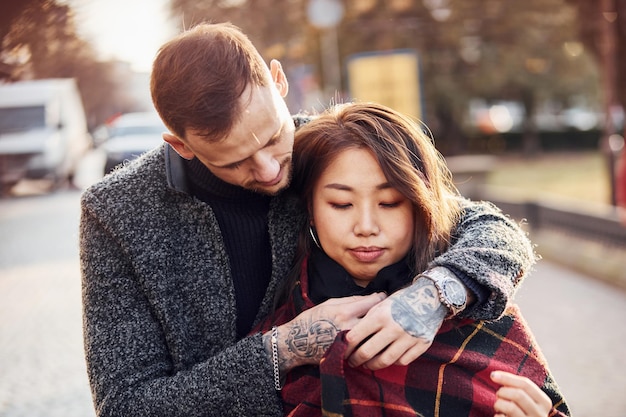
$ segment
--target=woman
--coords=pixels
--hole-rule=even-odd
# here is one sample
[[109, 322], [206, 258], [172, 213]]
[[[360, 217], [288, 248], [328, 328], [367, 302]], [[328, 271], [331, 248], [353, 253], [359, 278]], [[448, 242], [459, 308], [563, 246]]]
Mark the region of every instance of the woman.
[[[296, 134], [294, 169], [295, 186], [309, 214], [309, 222], [301, 234], [298, 259], [280, 308], [259, 327], [266, 330], [287, 322], [301, 311], [331, 298], [382, 292], [391, 293], [408, 285], [418, 271], [423, 271], [437, 254], [445, 251], [453, 238], [452, 229], [463, 208], [463, 199], [457, 194], [443, 159], [417, 124], [393, 110], [377, 104], [346, 104], [336, 106], [302, 128]], [[492, 323], [454, 318], [445, 321], [427, 352], [409, 364], [398, 363], [385, 369], [373, 371], [362, 366], [352, 367], [344, 360], [348, 355], [345, 333], [339, 333], [319, 365], [297, 368], [287, 375], [282, 394], [286, 414], [296, 416], [331, 415], [385, 415], [389, 416], [420, 415], [462, 416], [525, 415], [530, 416], [567, 415], [568, 409], [526, 324], [515, 306], [511, 306], [500, 320]], [[436, 283], [428, 277], [417, 276], [412, 297], [433, 300], [422, 305], [445, 316], [449, 310], [440, 303]], [[403, 317], [401, 304], [396, 310], [399, 321]], [[294, 344], [290, 349], [307, 349]]]

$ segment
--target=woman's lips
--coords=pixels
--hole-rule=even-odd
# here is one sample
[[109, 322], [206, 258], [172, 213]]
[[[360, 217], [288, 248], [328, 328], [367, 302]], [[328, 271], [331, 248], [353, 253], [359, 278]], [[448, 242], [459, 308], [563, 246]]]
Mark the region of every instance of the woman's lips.
[[383, 255], [384, 249], [377, 247], [360, 247], [356, 248], [350, 249], [351, 255], [361, 262], [373, 262]]

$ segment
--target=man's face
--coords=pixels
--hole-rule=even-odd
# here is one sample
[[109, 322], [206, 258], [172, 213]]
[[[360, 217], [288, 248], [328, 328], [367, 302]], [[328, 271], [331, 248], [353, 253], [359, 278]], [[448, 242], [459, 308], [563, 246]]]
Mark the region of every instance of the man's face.
[[191, 130], [186, 131], [186, 138], [182, 139], [169, 135], [164, 135], [164, 139], [171, 144], [182, 157], [189, 159], [196, 157], [216, 176], [225, 182], [264, 194], [274, 195], [288, 186], [292, 170], [291, 166], [295, 127], [290, 113], [283, 98], [288, 92], [287, 80], [278, 61], [272, 61], [268, 73], [271, 82], [266, 86], [248, 85], [239, 100], [241, 114], [226, 137], [215, 141], [210, 141]]
[[273, 195], [285, 188], [290, 181], [294, 134], [295, 129], [293, 120], [282, 97], [273, 85], [265, 87], [249, 86], [240, 97], [242, 113], [229, 134], [222, 140], [211, 142], [188, 131], [187, 138], [188, 146], [196, 157], [216, 176], [225, 182], [257, 192]]

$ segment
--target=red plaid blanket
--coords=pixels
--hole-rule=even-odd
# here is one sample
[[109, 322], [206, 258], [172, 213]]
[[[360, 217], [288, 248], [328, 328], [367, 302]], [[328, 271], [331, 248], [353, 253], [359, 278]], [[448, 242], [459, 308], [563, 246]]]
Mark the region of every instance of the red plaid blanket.
[[394, 366], [378, 371], [370, 371], [361, 367], [351, 368], [343, 358], [347, 345], [342, 332], [324, 357], [319, 367], [311, 366], [297, 368], [290, 373], [281, 394], [285, 405], [285, 414], [291, 416], [375, 416], [398, 417], [410, 416], [461, 417], [494, 416], [493, 406], [498, 385], [493, 383], [489, 377], [492, 370], [503, 370], [528, 377], [547, 393], [554, 405], [552, 416], [569, 416], [569, 410], [541, 354], [516, 306], [512, 306], [502, 318], [495, 322], [446, 323], [427, 352], [408, 366]]
[[[345, 332], [340, 333], [319, 366], [305, 366], [294, 369], [288, 374], [282, 393], [286, 416], [318, 416], [401, 417], [408, 416], [463, 417], [494, 416], [495, 391], [500, 387], [490, 380], [490, 373], [495, 370], [503, 370], [528, 377], [550, 397], [554, 407], [550, 416], [569, 416], [569, 409], [550, 372], [543, 356], [517, 306], [512, 304], [500, 320], [492, 322], [465, 320], [449, 320], [445, 322], [428, 351], [408, 366], [393, 366], [377, 371], [370, 371], [361, 367], [351, 368], [343, 358], [346, 349]], [[260, 330], [265, 330], [290, 320], [301, 310], [313, 306], [307, 296], [298, 287], [292, 294], [289, 302], [262, 324]]]

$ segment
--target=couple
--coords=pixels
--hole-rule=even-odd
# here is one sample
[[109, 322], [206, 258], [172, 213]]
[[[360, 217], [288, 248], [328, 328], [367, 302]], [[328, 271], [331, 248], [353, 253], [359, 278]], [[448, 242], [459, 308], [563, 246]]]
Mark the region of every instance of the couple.
[[[171, 133], [164, 134], [166, 144], [107, 177], [83, 194], [80, 233], [85, 346], [89, 376], [97, 415], [282, 415], [282, 405], [274, 387], [285, 374], [304, 365], [318, 364], [334, 334], [340, 331], [350, 366], [364, 365], [372, 371], [413, 362], [431, 346], [435, 334], [448, 326], [447, 312], [469, 320], [496, 319], [502, 316], [512, 293], [534, 261], [531, 245], [519, 227], [489, 204], [461, 200], [458, 215], [448, 224], [451, 244], [442, 252], [443, 236], [430, 236], [434, 243], [424, 241], [423, 233], [416, 234], [415, 246], [435, 245], [418, 257], [427, 276], [385, 298], [380, 292], [362, 296], [332, 299], [308, 309], [272, 331], [250, 333], [251, 328], [272, 312], [272, 305], [292, 265], [299, 232], [307, 216], [292, 193], [284, 190], [289, 182], [295, 129], [308, 119], [290, 116], [283, 99], [289, 86], [279, 63], [273, 60], [269, 69], [244, 34], [227, 24], [197, 26], [164, 45], [155, 60], [151, 83], [153, 102]], [[439, 291], [434, 282], [439, 276], [462, 289], [454, 295]], [[432, 305], [414, 297], [426, 285], [437, 297]], [[515, 391], [518, 379], [504, 373], [497, 382]], [[286, 348], [310, 346], [304, 350]], [[407, 306], [399, 315], [398, 306]]]

